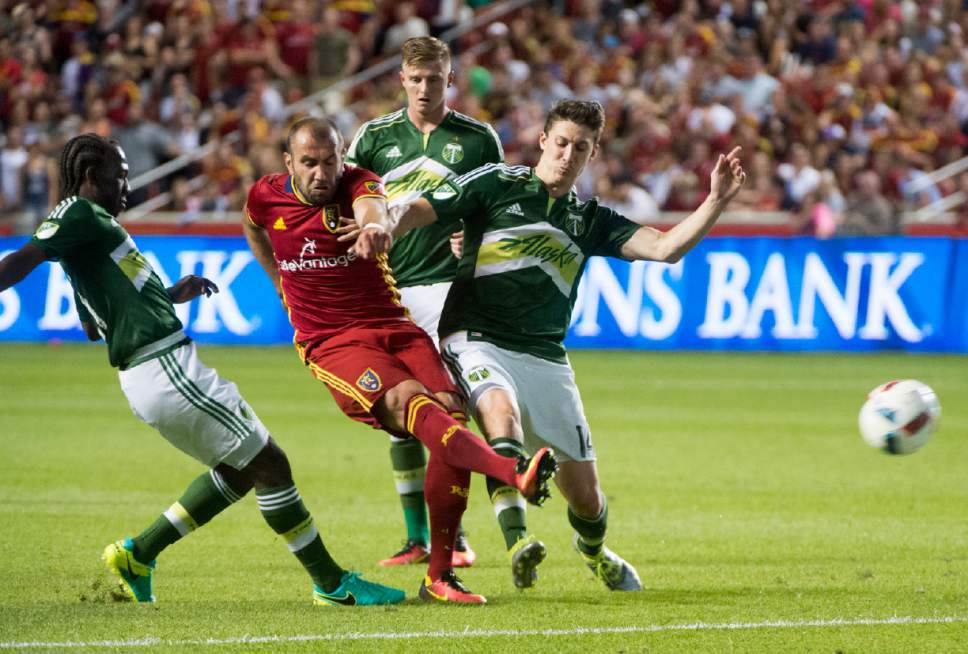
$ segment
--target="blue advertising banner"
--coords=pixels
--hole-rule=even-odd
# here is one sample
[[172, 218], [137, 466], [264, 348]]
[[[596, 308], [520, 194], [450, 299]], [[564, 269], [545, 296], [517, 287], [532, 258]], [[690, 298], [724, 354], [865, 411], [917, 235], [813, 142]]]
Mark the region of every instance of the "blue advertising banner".
[[[809, 238], [707, 238], [675, 265], [592, 258], [582, 280], [567, 343], [572, 348], [623, 348], [721, 350], [881, 350], [968, 352], [968, 241], [946, 238], [868, 238], [821, 240]], [[189, 333], [201, 342], [233, 344], [290, 343], [293, 331], [269, 281], [241, 237], [143, 237], [137, 239], [141, 252], [167, 285], [190, 272], [213, 279], [222, 292], [176, 307]], [[68, 280], [58, 264], [45, 264], [12, 289], [0, 294], [0, 341], [83, 340]], [[0, 257], [24, 244], [25, 238], [0, 238]]]

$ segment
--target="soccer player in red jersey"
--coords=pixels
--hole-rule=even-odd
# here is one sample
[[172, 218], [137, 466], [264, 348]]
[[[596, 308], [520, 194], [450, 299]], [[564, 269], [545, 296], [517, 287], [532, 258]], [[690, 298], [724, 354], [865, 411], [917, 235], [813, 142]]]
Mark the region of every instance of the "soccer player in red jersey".
[[[429, 600], [484, 604], [485, 598], [466, 589], [452, 571], [452, 552], [459, 522], [467, 504], [471, 470], [494, 477], [518, 489], [527, 500], [538, 505], [548, 496], [548, 481], [558, 469], [553, 453], [545, 447], [528, 459], [513, 460], [497, 454], [465, 427], [460, 397], [429, 337], [410, 320], [395, 288], [385, 254], [373, 257], [372, 245], [388, 247], [390, 236], [382, 225], [388, 210], [380, 177], [365, 169], [344, 165], [342, 136], [330, 120], [306, 117], [293, 124], [287, 136], [285, 159], [288, 174], [265, 175], [250, 190], [243, 219], [244, 231], [252, 251], [273, 282], [288, 311], [295, 333], [295, 348], [314, 376], [325, 383], [345, 415], [400, 437], [416, 436], [430, 451], [425, 484], [431, 527], [431, 548], [428, 572], [420, 588], [420, 597]], [[364, 235], [355, 245], [339, 240], [342, 217], [353, 217]]]

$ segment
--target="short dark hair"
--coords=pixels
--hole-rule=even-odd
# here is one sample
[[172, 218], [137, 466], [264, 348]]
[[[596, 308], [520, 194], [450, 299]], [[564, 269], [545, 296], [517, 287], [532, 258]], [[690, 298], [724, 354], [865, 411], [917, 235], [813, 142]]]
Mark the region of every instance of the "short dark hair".
[[78, 194], [89, 169], [100, 171], [111, 161], [120, 159], [117, 142], [92, 133], [85, 133], [70, 139], [64, 147], [60, 156], [59, 167], [60, 181], [59, 179], [60, 200]]
[[323, 139], [328, 138], [330, 132], [336, 135], [336, 141], [337, 151], [342, 151], [343, 147], [343, 137], [340, 131], [332, 119], [308, 116], [296, 120], [290, 127], [286, 138], [285, 147], [285, 151], [292, 156], [292, 142], [297, 133], [304, 129], [310, 130], [313, 136], [318, 139]]
[[547, 115], [543, 130], [547, 134], [556, 122], [566, 120], [588, 128], [595, 132], [595, 140], [598, 141], [605, 124], [605, 115], [603, 106], [598, 101], [566, 100], [561, 100], [554, 105]]

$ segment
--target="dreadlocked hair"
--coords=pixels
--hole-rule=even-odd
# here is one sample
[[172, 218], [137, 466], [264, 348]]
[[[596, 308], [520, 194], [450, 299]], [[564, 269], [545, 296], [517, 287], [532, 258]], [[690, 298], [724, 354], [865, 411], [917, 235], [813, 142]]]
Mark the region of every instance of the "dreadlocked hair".
[[87, 174], [88, 168], [101, 169], [113, 158], [118, 156], [115, 143], [111, 140], [99, 136], [93, 133], [86, 133], [75, 137], [69, 140], [62, 151], [59, 164], [60, 180], [60, 200], [78, 194]]

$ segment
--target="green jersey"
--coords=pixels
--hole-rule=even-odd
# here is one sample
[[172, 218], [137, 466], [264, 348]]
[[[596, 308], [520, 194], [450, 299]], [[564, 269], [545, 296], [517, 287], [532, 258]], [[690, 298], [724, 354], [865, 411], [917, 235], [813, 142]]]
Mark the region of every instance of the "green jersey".
[[[497, 135], [489, 125], [452, 110], [448, 112], [441, 124], [428, 134], [423, 133], [410, 121], [405, 108], [363, 124], [348, 149], [347, 161], [376, 173], [383, 178], [390, 206], [412, 202], [423, 192], [435, 188], [443, 181], [471, 171], [485, 164], [503, 161], [503, 151]], [[449, 234], [458, 229], [433, 224], [411, 231], [395, 243], [390, 252], [389, 262], [398, 287], [425, 285], [452, 281], [457, 269], [457, 262], [449, 248]]]
[[599, 205], [597, 198], [581, 201], [574, 190], [559, 199], [551, 198], [543, 182], [527, 167], [490, 164], [443, 184], [435, 190], [424, 194], [437, 213], [440, 222], [453, 225], [460, 218], [465, 224], [464, 249], [455, 280], [444, 305], [439, 328], [440, 337], [466, 329], [469, 338], [489, 341], [506, 349], [522, 352], [558, 362], [567, 361], [563, 343], [576, 299], [578, 283], [590, 255], [620, 256], [621, 247], [639, 227], [611, 209]]
[[74, 196], [61, 201], [34, 233], [31, 243], [43, 250], [49, 259], [60, 261], [73, 286], [77, 309], [82, 321], [94, 323], [107, 344], [111, 365], [122, 369], [169, 351], [187, 340], [166, 289], [124, 228], [100, 206], [83, 198]]

